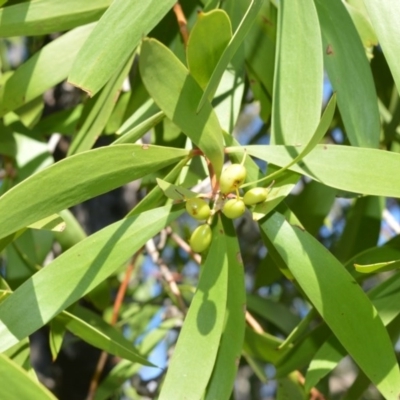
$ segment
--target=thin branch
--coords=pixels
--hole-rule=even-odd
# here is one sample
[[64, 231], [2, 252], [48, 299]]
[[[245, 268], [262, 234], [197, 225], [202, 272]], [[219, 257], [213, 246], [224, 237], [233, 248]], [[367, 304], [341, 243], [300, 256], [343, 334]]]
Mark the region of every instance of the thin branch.
[[[126, 269], [124, 278], [120, 285], [114, 302], [112, 315], [110, 325], [115, 325], [118, 319], [120, 309], [122, 305], [129, 282], [130, 282], [131, 276], [138, 258], [143, 248], [141, 248], [132, 258], [130, 263]], [[87, 400], [92, 400], [94, 399], [101, 375], [108, 357], [108, 353], [103, 350], [97, 363], [96, 368], [91, 380], [88, 393]]]
[[154, 264], [157, 264], [164, 279], [168, 284], [171, 291], [175, 297], [177, 303], [179, 307], [182, 312], [186, 313], [186, 306], [184, 302], [178, 286], [171, 272], [168, 267], [162, 259], [159, 252], [156, 247], [153, 238], [147, 242], [145, 246], [147, 251], [151, 258]]
[[182, 9], [182, 8], [178, 1], [174, 6], [173, 9], [174, 13], [175, 13], [180, 30], [180, 32], [186, 49], [188, 41], [189, 35], [189, 34], [187, 26], [187, 21]]
[[261, 334], [265, 333], [263, 328], [262, 327], [254, 317], [246, 310], [246, 314], [245, 315], [247, 324], [256, 332], [260, 334]]
[[169, 227], [168, 228], [167, 226], [166, 231], [170, 236], [173, 241], [182, 249], [187, 253], [188, 253], [193, 260], [200, 265], [201, 263], [201, 256], [197, 253], [193, 252], [189, 244], [185, 241]]

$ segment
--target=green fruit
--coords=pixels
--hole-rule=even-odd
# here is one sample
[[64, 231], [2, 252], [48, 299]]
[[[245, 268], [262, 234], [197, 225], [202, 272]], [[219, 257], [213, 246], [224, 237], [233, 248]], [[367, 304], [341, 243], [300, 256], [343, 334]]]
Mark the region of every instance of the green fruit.
[[194, 218], [200, 220], [205, 220], [209, 218], [211, 210], [207, 202], [204, 200], [200, 198], [191, 198], [186, 201], [186, 209], [189, 214]]
[[256, 188], [251, 189], [247, 192], [245, 194], [243, 198], [245, 204], [249, 206], [250, 206], [263, 202], [267, 199], [268, 194], [268, 190], [265, 188], [260, 187], [256, 187]]
[[246, 170], [244, 166], [240, 164], [232, 164], [222, 171], [220, 179], [220, 189], [221, 193], [226, 194], [233, 192], [239, 188], [243, 183], [246, 177]]
[[243, 200], [239, 199], [229, 199], [224, 205], [222, 209], [223, 214], [227, 217], [231, 219], [237, 218], [244, 214], [245, 210], [245, 204]]
[[190, 245], [193, 251], [198, 253], [202, 252], [208, 248], [211, 242], [212, 238], [212, 232], [210, 227], [207, 223], [202, 225], [198, 226], [193, 232], [190, 239]]

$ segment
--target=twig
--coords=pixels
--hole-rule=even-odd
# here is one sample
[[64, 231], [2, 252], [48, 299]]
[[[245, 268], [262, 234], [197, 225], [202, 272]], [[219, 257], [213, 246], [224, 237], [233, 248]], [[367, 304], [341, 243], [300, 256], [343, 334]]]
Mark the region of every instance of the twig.
[[196, 263], [201, 264], [201, 257], [198, 253], [194, 253], [191, 248], [189, 244], [181, 238], [178, 234], [174, 233], [170, 227], [166, 227], [166, 231], [170, 236], [173, 241], [182, 249], [190, 255], [190, 256]]
[[260, 334], [262, 334], [264, 333], [264, 329], [262, 327], [254, 317], [246, 310], [246, 321], [250, 327], [252, 327], [254, 331]]
[[[138, 258], [143, 248], [141, 248], [132, 258], [130, 263], [126, 269], [124, 278], [120, 285], [114, 302], [112, 315], [110, 325], [115, 325], [118, 319], [119, 312], [133, 271]], [[99, 382], [101, 374], [103, 370], [108, 357], [108, 353], [103, 350], [97, 363], [96, 368], [91, 380], [88, 393], [87, 400], [92, 400], [94, 399]]]
[[[314, 387], [310, 390], [310, 400], [325, 400], [325, 396]], [[302, 375], [300, 371], [296, 371], [297, 373], [299, 383], [304, 386], [305, 381], [305, 377]]]
[[147, 251], [151, 258], [154, 263], [159, 266], [162, 276], [169, 286], [171, 291], [175, 297], [179, 307], [182, 312], [186, 313], [186, 306], [184, 302], [181, 294], [177, 284], [171, 272], [160, 256], [160, 255], [156, 247], [153, 238], [147, 242], [145, 246]]
[[188, 42], [189, 34], [187, 26], [187, 21], [182, 9], [182, 8], [178, 1], [174, 6], [173, 9], [174, 13], [175, 13], [180, 30], [181, 35], [185, 46], [186, 48]]

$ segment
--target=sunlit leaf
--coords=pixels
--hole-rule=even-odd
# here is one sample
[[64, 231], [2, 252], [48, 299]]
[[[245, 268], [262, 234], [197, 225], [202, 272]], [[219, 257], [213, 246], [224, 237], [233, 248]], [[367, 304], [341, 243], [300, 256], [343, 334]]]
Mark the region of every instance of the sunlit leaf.
[[150, 238], [160, 231], [165, 225], [179, 216], [183, 211], [172, 211], [170, 205], [166, 207], [155, 209], [147, 213], [125, 219], [108, 226], [77, 244], [68, 251], [64, 253], [23, 283], [13, 294], [7, 297], [0, 305], [0, 351], [3, 351], [40, 328], [56, 315], [90, 291], [117, 269]]
[[175, 0], [168, 0], [160, 1], [154, 0], [143, 2], [133, 2], [122, 0], [117, 0], [112, 2], [110, 6], [100, 19], [92, 33], [80, 51], [73, 65], [68, 77], [68, 82], [88, 92], [91, 97], [100, 90], [117, 70], [126, 62], [143, 37], [148, 34], [171, 8], [174, 4]]

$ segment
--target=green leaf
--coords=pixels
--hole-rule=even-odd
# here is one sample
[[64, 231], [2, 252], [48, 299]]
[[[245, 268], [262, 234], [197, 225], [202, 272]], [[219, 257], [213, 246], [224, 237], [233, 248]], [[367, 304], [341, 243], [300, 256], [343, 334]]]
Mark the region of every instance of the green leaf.
[[92, 22], [97, 20], [110, 4], [112, 0], [100, 0], [92, 1], [70, 0], [66, 2], [63, 0], [38, 0], [31, 2], [23, 2], [0, 9], [0, 18], [2, 22], [0, 26], [0, 37], [25, 36], [32, 36], [43, 35], [55, 32], [66, 31], [72, 28]]
[[[291, 166], [289, 169], [307, 176], [328, 186], [356, 193], [389, 197], [400, 197], [400, 188], [398, 184], [397, 173], [400, 169], [400, 154], [381, 150], [335, 145], [317, 145], [312, 152], [305, 157], [300, 164]], [[250, 155], [279, 166], [286, 166], [298, 153], [297, 146], [273, 146], [251, 145], [247, 146], [226, 148], [227, 153], [242, 153], [246, 151]]]
[[113, 145], [117, 144], [130, 143], [134, 143], [140, 139], [144, 135], [153, 128], [165, 118], [165, 114], [161, 111], [159, 111], [129, 130], [112, 143]]
[[101, 317], [87, 309], [79, 306], [75, 306], [72, 312], [63, 311], [56, 319], [63, 323], [68, 330], [88, 343], [113, 355], [124, 358], [132, 362], [139, 363], [143, 365], [154, 366], [152, 363], [148, 362], [122, 334], [113, 327], [105, 322]]
[[[21, 228], [52, 214], [118, 187], [132, 180], [139, 178], [180, 160], [188, 153], [184, 150], [144, 145], [125, 144], [116, 146], [105, 147], [86, 152], [67, 158], [32, 176], [10, 190], [0, 198], [0, 237], [6, 236]], [[26, 202], [26, 198], [30, 198], [30, 202]], [[30, 195], [35, 192], [34, 198]]]
[[[379, 316], [364, 292], [351, 276], [333, 256], [315, 239], [305, 231], [286, 222], [282, 215], [275, 213], [267, 220], [260, 227], [273, 243], [300, 285], [332, 331], [356, 362], [386, 398], [395, 400], [400, 390], [400, 373], [389, 336]], [[378, 359], [375, 354], [381, 355]]]
[[222, 76], [228, 65], [249, 31], [263, 3], [263, 0], [252, 0], [247, 11], [227, 46], [222, 54], [202, 95], [195, 109], [196, 113], [201, 113], [203, 106], [206, 106], [208, 99], [213, 98]]
[[[187, 45], [187, 64], [190, 73], [202, 89], [205, 89], [220, 58], [228, 44], [232, 36], [232, 29], [230, 20], [226, 12], [220, 9], [216, 9], [206, 13], [199, 12], [197, 20], [191, 31]], [[211, 93], [208, 99], [211, 102], [213, 94]]]
[[400, 94], [400, 71], [398, 59], [398, 55], [400, 51], [400, 45], [397, 39], [400, 32], [399, 24], [398, 23], [400, 16], [400, 3], [396, 1], [390, 2], [380, 2], [372, 0], [364, 0], [364, 3], [373, 26], [377, 35], [381, 47], [394, 79], [398, 91]]
[[179, 200], [183, 201], [187, 198], [192, 198], [197, 197], [198, 193], [192, 191], [183, 187], [172, 184], [158, 178], [156, 178], [156, 179], [158, 185], [164, 193], [166, 197], [167, 197], [174, 200]]
[[59, 38], [53, 41], [44, 47], [18, 68], [6, 82], [0, 91], [0, 116], [3, 116], [10, 111], [12, 111], [43, 94], [47, 90], [54, 86], [66, 78], [73, 62], [80, 48], [88, 37], [94, 26], [93, 24], [80, 27], [66, 33]]
[[[120, 361], [101, 382], [95, 395], [94, 400], [107, 400], [113, 392], [118, 390], [118, 389], [124, 382], [130, 378], [140, 370], [141, 366], [136, 363], [134, 364], [125, 360]], [[144, 337], [142, 342], [138, 346], [142, 355], [148, 355], [158, 343], [160, 343], [169, 331], [180, 324], [181, 320], [179, 319], [167, 319], [161, 323], [158, 327], [147, 333]]]
[[232, 391], [237, 373], [242, 348], [244, 339], [245, 323], [245, 318], [244, 307], [246, 302], [245, 293], [244, 269], [237, 237], [232, 221], [222, 216], [222, 223], [224, 230], [224, 234], [223, 238], [226, 242], [226, 249], [228, 257], [228, 291], [226, 308], [225, 325], [222, 334], [217, 357], [212, 375], [206, 391], [205, 400], [224, 399], [228, 399]]
[[160, 393], [159, 400], [168, 400], [172, 399], [181, 400], [186, 399], [189, 393], [192, 398], [201, 398], [209, 380], [216, 360], [226, 313], [229, 264], [227, 250], [227, 243], [224, 237], [224, 229], [220, 222], [213, 229], [213, 240], [201, 272], [199, 283], [183, 325]]
[[395, 261], [390, 261], [372, 264], [364, 265], [354, 264], [355, 270], [361, 273], [366, 274], [373, 273], [377, 273], [394, 270], [394, 269], [398, 269], [400, 266], [400, 260], [393, 260]]
[[121, 66], [114, 75], [100, 92], [93, 98], [88, 100], [83, 111], [81, 119], [78, 125], [80, 128], [78, 132], [74, 137], [68, 149], [68, 156], [87, 150], [91, 149], [97, 139], [103, 131], [115, 106], [118, 97], [124, 80], [128, 74], [133, 62], [133, 56], [127, 60], [127, 62]]
[[53, 363], [57, 358], [61, 349], [64, 337], [66, 331], [65, 327], [65, 323], [56, 318], [49, 322], [49, 345]]
[[249, 310], [259, 315], [276, 326], [285, 334], [289, 334], [295, 327], [300, 321], [299, 317], [294, 314], [283, 304], [266, 298], [262, 298], [258, 296], [247, 294], [247, 306]]
[[26, 281], [0, 304], [0, 351], [3, 351], [32, 333], [45, 324], [61, 311], [65, 309], [94, 288], [115, 271], [150, 238], [157, 233], [170, 222], [182, 214], [183, 210], [175, 211], [168, 206], [125, 219], [108, 226], [77, 244], [72, 248], [61, 255]]
[[346, 224], [338, 242], [333, 252], [338, 259], [342, 261], [346, 261], [351, 257], [373, 246], [377, 245], [381, 228], [381, 221], [382, 215], [385, 205], [384, 199], [376, 196], [367, 196], [356, 199], [346, 219]]
[[[324, 61], [333, 90], [337, 93], [338, 106], [344, 123], [346, 133], [352, 145], [356, 146], [378, 148], [380, 136], [380, 119], [377, 101], [377, 96], [371, 70], [362, 42], [345, 6], [341, 1], [330, 1], [316, 0], [315, 3], [319, 18], [322, 35], [324, 54]], [[360, 101], [354, 101], [355, 92]], [[336, 28], [340, 25], [340, 29]]]
[[309, 233], [316, 236], [318, 233], [333, 205], [337, 191], [334, 189], [315, 181], [311, 181], [305, 185], [302, 191], [298, 194], [294, 194], [287, 199], [287, 203], [290, 208], [296, 215]]
[[305, 384], [304, 383], [305, 389], [308, 392], [325, 376], [334, 369], [343, 357], [343, 348], [337, 340], [335, 336], [331, 335], [327, 341], [319, 348], [309, 366], [307, 370]]
[[246, 353], [259, 359], [273, 364], [275, 365], [287, 352], [287, 350], [280, 350], [279, 346], [282, 342], [282, 340], [278, 338], [267, 333], [258, 333], [251, 329], [250, 327], [246, 326], [245, 335], [245, 340], [244, 344], [243, 349]]
[[26, 371], [3, 354], [0, 353], [0, 372], [3, 382], [8, 383], [0, 385], [0, 397], [4, 399], [11, 400], [31, 399], [40, 400], [56, 400], [56, 397], [47, 389], [42, 385], [33, 379]]
[[139, 67], [144, 84], [156, 103], [169, 119], [176, 125], [203, 151], [205, 155], [213, 164], [215, 172], [219, 176], [223, 163], [223, 140], [222, 131], [215, 113], [208, 101], [200, 112], [196, 114], [196, 107], [203, 92], [196, 82], [189, 74], [187, 69], [169, 49], [159, 42], [153, 39], [143, 41], [140, 57]]
[[115, 0], [100, 19], [92, 33], [78, 54], [68, 77], [69, 82], [85, 91], [91, 96], [95, 94], [102, 88], [115, 72], [119, 68], [126, 62], [143, 37], [149, 33], [172, 7], [176, 1], [170, 0], [160, 1], [156, 0], [133, 2], [122, 0]]
[[300, 384], [297, 374], [295, 373], [288, 377], [278, 379], [278, 383], [277, 394], [276, 400], [305, 400], [309, 398], [304, 391], [304, 388]]
[[[279, 175], [270, 189], [268, 196], [266, 201], [260, 204], [256, 205], [252, 211], [253, 220], [257, 221], [262, 218], [278, 206], [289, 194], [300, 179], [299, 175], [290, 171], [285, 171]], [[269, 167], [270, 170], [275, 170], [271, 167]]]
[[275, 67], [272, 114], [272, 128], [271, 143], [278, 144], [305, 145], [316, 130], [319, 121], [322, 101], [323, 63], [321, 48], [321, 38], [318, 19], [313, 0], [287, 0], [279, 4], [279, 12], [277, 50], [277, 55], [275, 61]]
[[65, 221], [64, 220], [61, 216], [57, 214], [53, 214], [29, 225], [28, 228], [35, 229], [44, 230], [48, 230], [52, 231], [61, 232], [65, 229], [66, 225]]
[[65, 229], [61, 232], [55, 232], [54, 236], [56, 241], [60, 244], [63, 251], [65, 251], [73, 246], [82, 240], [86, 238], [86, 234], [81, 226], [73, 214], [68, 210], [61, 210], [60, 215], [63, 219], [65, 221], [66, 225]]

